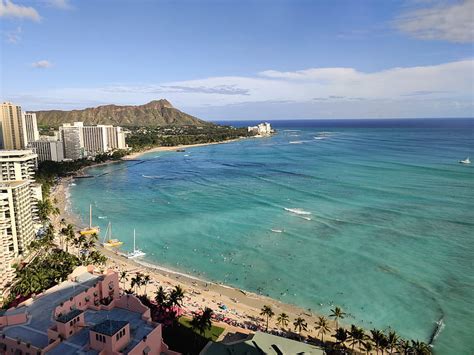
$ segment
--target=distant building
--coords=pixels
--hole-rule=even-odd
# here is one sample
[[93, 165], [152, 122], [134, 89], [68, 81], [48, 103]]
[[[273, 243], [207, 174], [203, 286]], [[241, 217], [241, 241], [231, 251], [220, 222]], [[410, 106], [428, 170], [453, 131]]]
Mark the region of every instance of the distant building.
[[26, 137], [26, 130], [24, 120], [20, 106], [5, 101], [0, 108], [0, 120], [2, 127], [2, 145], [3, 149], [14, 150], [18, 150], [26, 148], [27, 144]]
[[62, 141], [58, 141], [50, 140], [51, 141], [44, 140], [40, 140], [29, 143], [29, 147], [33, 148], [35, 152], [38, 156], [38, 162], [47, 161], [54, 161], [59, 162], [64, 160], [64, 146]]
[[12, 267], [13, 263], [20, 257], [26, 254], [30, 243], [35, 239], [35, 232], [33, 215], [32, 194], [30, 181], [22, 181], [0, 182], [0, 295], [5, 287], [14, 279], [15, 273]]
[[54, 131], [53, 130], [52, 135], [41, 135], [39, 136], [39, 140], [46, 141], [60, 141], [61, 139], [61, 135], [60, 131]]
[[265, 123], [261, 123], [256, 126], [249, 126], [248, 128], [248, 132], [253, 132], [257, 135], [262, 136], [267, 136], [272, 134], [273, 132], [270, 123], [264, 122]]
[[24, 125], [25, 128], [24, 131], [26, 135], [26, 142], [28, 143], [39, 140], [39, 132], [37, 126], [37, 122], [36, 115], [35, 113], [27, 112], [22, 112]]
[[82, 157], [93, 157], [98, 154], [109, 152], [118, 149], [126, 149], [127, 147], [125, 141], [125, 133], [121, 127], [116, 127], [109, 125], [84, 126], [82, 122], [75, 122], [72, 124], [64, 124], [60, 128], [61, 136], [64, 146], [64, 155], [66, 159], [78, 159]]
[[120, 292], [118, 273], [108, 270], [104, 273], [95, 273], [92, 267], [80, 266], [64, 282], [48, 290], [37, 298], [28, 300], [15, 309], [0, 313], [0, 325], [3, 334], [0, 340], [0, 354], [72, 354], [76, 353], [110, 355], [126, 354], [135, 355], [180, 355], [170, 350], [163, 340], [161, 324], [153, 322], [149, 308], [145, 306], [133, 295]]
[[83, 156], [83, 150], [82, 127], [83, 127], [82, 122], [76, 122], [73, 124], [64, 124], [60, 127], [61, 139], [63, 143], [64, 147], [64, 158], [74, 160], [81, 159]]
[[108, 140], [107, 127], [102, 125], [95, 126], [82, 126], [82, 132], [84, 148], [86, 155], [91, 156], [108, 151]]
[[242, 355], [250, 355], [273, 354], [277, 355], [282, 354], [301, 354], [324, 355], [325, 351], [319, 347], [278, 336], [262, 332], [256, 332], [255, 334], [251, 334], [241, 340], [226, 344], [221, 342], [209, 342], [206, 346], [200, 353], [200, 355], [219, 355], [223, 354]]
[[123, 127], [114, 126], [108, 125], [110, 126], [105, 126], [107, 131], [107, 137], [108, 149], [111, 150], [122, 149], [126, 149], [127, 147], [125, 141], [125, 133], [122, 128]]

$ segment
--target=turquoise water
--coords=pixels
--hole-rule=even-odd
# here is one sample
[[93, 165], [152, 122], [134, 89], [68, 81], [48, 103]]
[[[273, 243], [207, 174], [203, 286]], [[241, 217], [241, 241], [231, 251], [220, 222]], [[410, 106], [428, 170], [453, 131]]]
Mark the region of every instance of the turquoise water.
[[352, 315], [344, 321], [365, 327], [385, 329], [390, 326], [405, 337], [429, 341], [437, 320], [442, 319], [445, 326], [433, 344], [437, 354], [469, 354], [474, 350], [474, 275], [473, 271], [474, 249], [474, 165], [464, 166], [456, 162], [470, 155], [474, 158], [473, 121], [464, 121], [455, 127], [400, 127], [320, 126], [317, 122], [298, 124], [280, 123], [278, 136], [189, 149], [184, 153], [152, 153], [142, 156], [140, 162], [126, 162], [87, 170], [97, 178], [76, 180], [70, 192], [75, 211], [86, 219], [89, 203], [93, 203], [96, 222], [105, 230], [108, 221], [112, 222], [115, 236], [124, 241], [124, 249], [130, 250], [134, 227], [137, 231], [138, 246], [147, 252], [146, 261], [263, 294], [328, 315], [332, 304], [339, 305]]

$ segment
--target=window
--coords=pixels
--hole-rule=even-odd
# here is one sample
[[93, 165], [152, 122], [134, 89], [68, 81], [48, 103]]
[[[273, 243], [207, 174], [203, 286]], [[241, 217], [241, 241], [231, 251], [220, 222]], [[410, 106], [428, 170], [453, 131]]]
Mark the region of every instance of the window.
[[97, 333], [95, 334], [96, 338], [96, 341], [99, 341], [99, 338]]

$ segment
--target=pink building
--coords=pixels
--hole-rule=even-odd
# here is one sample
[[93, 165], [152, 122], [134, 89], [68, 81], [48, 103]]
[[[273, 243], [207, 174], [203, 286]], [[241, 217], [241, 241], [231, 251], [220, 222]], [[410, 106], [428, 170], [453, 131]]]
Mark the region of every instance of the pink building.
[[0, 315], [0, 354], [32, 355], [43, 354], [64, 354], [85, 353], [106, 355], [131, 354], [178, 354], [168, 349], [162, 338], [162, 325], [152, 321], [149, 308], [143, 305], [135, 296], [121, 293], [117, 273], [109, 270], [102, 274], [94, 273], [93, 268], [79, 267], [70, 276], [68, 280], [23, 303], [16, 308], [8, 310]]

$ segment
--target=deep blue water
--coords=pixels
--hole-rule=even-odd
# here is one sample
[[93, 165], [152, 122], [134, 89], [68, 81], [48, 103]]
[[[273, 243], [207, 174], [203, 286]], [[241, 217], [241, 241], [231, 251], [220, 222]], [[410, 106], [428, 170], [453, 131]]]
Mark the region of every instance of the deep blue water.
[[474, 348], [474, 341], [471, 335], [474, 324], [474, 220], [474, 165], [462, 165], [457, 162], [468, 156], [474, 157], [474, 120], [453, 119], [448, 120], [378, 120], [272, 121], [279, 134], [270, 138], [250, 139], [233, 143], [188, 149], [185, 153], [152, 153], [144, 155], [142, 162], [129, 162], [89, 169], [90, 173], [101, 177], [78, 180], [71, 191], [74, 210], [85, 218], [89, 203], [93, 203], [97, 223], [105, 230], [108, 221], [112, 221], [116, 236], [125, 242], [125, 250], [131, 247], [133, 228], [137, 229], [138, 245], [147, 251], [147, 261], [264, 294], [326, 314], [333, 304], [341, 306], [352, 315], [345, 322], [358, 324], [366, 328], [395, 328], [402, 336], [428, 341], [437, 321], [442, 319], [445, 326], [434, 343], [436, 354], [469, 354]]

